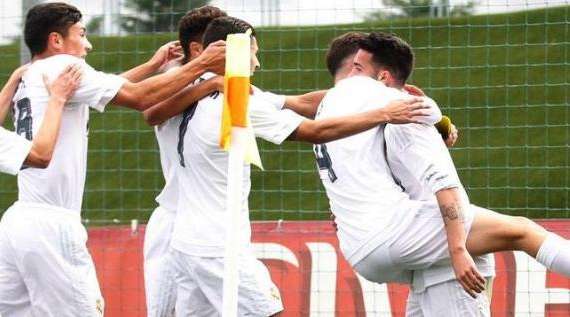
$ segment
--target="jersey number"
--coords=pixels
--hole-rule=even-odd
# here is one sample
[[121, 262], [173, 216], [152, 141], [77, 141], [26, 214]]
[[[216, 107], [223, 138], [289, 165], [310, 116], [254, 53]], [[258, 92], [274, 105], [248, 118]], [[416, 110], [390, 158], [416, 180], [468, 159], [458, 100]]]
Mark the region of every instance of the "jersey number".
[[15, 103], [18, 110], [18, 116], [16, 122], [16, 134], [24, 136], [28, 140], [32, 140], [32, 121], [31, 104], [29, 98], [24, 98]]
[[182, 120], [179, 127], [179, 138], [178, 142], [177, 149], [179, 156], [179, 161], [181, 166], [186, 167], [185, 163], [184, 152], [184, 138], [187, 131], [189, 121], [193, 116], [195, 112], [197, 106], [197, 102], [186, 109], [183, 113]]
[[321, 173], [326, 172], [328, 173], [328, 176], [331, 182], [335, 182], [337, 180], [337, 176], [332, 168], [332, 162], [327, 150], [326, 144], [319, 144], [314, 146], [314, 151], [316, 156], [317, 164]]

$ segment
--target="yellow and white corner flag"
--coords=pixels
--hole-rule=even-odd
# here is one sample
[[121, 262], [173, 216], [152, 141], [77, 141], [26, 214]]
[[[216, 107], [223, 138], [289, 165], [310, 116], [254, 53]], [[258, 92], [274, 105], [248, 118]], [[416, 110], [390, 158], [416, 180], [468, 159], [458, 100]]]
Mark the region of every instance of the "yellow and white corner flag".
[[228, 151], [232, 144], [232, 128], [245, 128], [245, 151], [244, 162], [253, 164], [263, 169], [255, 137], [248, 115], [248, 107], [250, 91], [251, 57], [251, 29], [245, 33], [241, 34], [231, 34], [227, 36], [226, 45], [226, 64], [224, 92], [224, 98], [222, 118], [220, 146], [224, 150]]
[[261, 168], [261, 162], [254, 134], [248, 118], [248, 106], [250, 86], [251, 40], [251, 31], [242, 34], [229, 34], [226, 41], [226, 69], [220, 146], [229, 152], [228, 161], [226, 208], [227, 215], [226, 222], [224, 261], [223, 290], [222, 317], [236, 317], [238, 313], [239, 266], [240, 246], [243, 240], [243, 232], [240, 232], [240, 217], [243, 207], [243, 198], [245, 189], [243, 185], [244, 175], [243, 170], [245, 162], [255, 164]]

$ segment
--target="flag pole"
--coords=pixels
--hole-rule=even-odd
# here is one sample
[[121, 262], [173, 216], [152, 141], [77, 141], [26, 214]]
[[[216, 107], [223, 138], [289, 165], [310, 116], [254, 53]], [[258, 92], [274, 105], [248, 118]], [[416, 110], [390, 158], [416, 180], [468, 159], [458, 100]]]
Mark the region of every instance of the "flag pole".
[[239, 250], [243, 241], [239, 231], [240, 217], [243, 206], [244, 192], [243, 183], [245, 158], [248, 150], [248, 143], [250, 135], [247, 125], [247, 106], [249, 99], [249, 78], [251, 70], [250, 63], [250, 47], [251, 43], [250, 33], [228, 35], [226, 42], [226, 69], [224, 93], [224, 107], [220, 145], [229, 151], [226, 210], [228, 214], [226, 226], [226, 235], [224, 261], [223, 294], [222, 317], [236, 317], [238, 308], [239, 264]]

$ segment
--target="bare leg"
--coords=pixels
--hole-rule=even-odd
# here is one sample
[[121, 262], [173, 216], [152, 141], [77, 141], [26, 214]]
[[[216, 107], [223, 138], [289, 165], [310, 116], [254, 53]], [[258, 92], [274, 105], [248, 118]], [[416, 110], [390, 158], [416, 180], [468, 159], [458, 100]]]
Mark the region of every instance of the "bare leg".
[[548, 232], [543, 228], [534, 222], [524, 217], [516, 217], [504, 215], [486, 209], [482, 209], [475, 216], [472, 226], [467, 238], [466, 246], [469, 253], [475, 256], [498, 251], [523, 251], [535, 258], [539, 249], [546, 237]]

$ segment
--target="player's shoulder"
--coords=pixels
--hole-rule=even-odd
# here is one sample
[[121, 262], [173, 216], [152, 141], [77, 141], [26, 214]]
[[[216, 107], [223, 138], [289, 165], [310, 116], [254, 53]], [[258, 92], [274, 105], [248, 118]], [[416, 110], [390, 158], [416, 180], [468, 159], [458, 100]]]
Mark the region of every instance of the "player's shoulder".
[[77, 64], [82, 66], [82, 68], [87, 65], [85, 60], [74, 56], [65, 54], [59, 54], [32, 62], [23, 77], [24, 81], [32, 83], [37, 82], [43, 86], [42, 76], [45, 75], [51, 80], [55, 79], [67, 66]]

